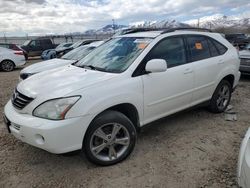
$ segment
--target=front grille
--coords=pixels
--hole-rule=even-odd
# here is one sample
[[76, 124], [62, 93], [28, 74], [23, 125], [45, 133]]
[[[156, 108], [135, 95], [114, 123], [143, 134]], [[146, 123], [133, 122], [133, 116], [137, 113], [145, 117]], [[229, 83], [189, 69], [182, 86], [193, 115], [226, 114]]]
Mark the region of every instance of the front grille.
[[250, 66], [250, 59], [242, 58], [241, 59], [241, 65], [245, 65]]
[[13, 94], [12, 97], [12, 99], [11, 100], [14, 107], [20, 110], [22, 109], [30, 103], [33, 99], [33, 98], [28, 97], [24, 95], [17, 91], [17, 89], [16, 89]]

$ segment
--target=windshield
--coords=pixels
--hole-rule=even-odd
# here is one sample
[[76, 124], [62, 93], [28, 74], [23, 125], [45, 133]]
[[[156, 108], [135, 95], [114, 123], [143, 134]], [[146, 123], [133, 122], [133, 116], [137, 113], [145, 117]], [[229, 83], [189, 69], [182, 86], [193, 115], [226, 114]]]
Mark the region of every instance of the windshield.
[[65, 43], [62, 43], [58, 45], [55, 49], [59, 49], [63, 47], [64, 47]]
[[60, 58], [64, 59], [73, 60], [78, 60], [83, 58], [84, 57], [96, 47], [81, 46], [67, 53]]
[[120, 73], [126, 70], [140, 54], [146, 47], [151, 41], [153, 39], [147, 38], [127, 37], [123, 37], [121, 38], [115, 38], [105, 43], [86, 56], [86, 57], [79, 61], [76, 65], [80, 67], [90, 66], [91, 67], [96, 69], [97, 70], [102, 70], [106, 72], [111, 72]]
[[81, 45], [82, 41], [78, 41], [76, 42], [69, 47], [73, 48], [76, 48]]
[[30, 43], [30, 40], [28, 40], [24, 42], [23, 45], [26, 46]]

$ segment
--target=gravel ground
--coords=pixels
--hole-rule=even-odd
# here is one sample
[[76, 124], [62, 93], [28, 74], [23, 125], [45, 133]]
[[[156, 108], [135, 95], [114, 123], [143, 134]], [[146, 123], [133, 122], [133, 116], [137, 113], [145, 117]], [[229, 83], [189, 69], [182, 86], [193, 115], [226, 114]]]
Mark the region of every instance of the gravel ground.
[[[241, 140], [250, 124], [250, 77], [243, 77], [237, 89], [234, 93], [231, 103], [238, 116], [238, 121], [234, 122], [224, 121], [224, 114], [219, 114], [215, 115], [208, 112], [203, 108], [198, 108], [179, 113], [173, 116], [159, 120], [144, 128], [139, 135], [137, 145], [135, 150], [129, 158], [120, 164], [108, 167], [99, 167], [91, 164], [79, 153], [71, 156], [51, 154], [45, 151], [30, 146], [15, 139], [12, 135], [8, 134], [1, 118], [0, 123], [0, 187], [92, 187], [169, 187], [173, 188], [178, 187], [182, 188], [189, 187], [216, 187], [220, 188], [227, 187], [237, 187], [236, 178], [236, 171], [237, 159]], [[3, 113], [3, 108], [9, 98], [18, 80], [18, 75], [21, 68], [9, 73], [0, 72], [0, 113]]]

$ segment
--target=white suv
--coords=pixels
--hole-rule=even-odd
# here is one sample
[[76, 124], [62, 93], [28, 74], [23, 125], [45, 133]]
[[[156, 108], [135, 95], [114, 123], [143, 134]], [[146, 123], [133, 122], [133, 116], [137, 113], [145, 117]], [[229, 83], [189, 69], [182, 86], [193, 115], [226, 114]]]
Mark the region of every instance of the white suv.
[[22, 141], [53, 153], [64, 153], [82, 149], [90, 161], [100, 165], [112, 165], [125, 159], [132, 151], [135, 145], [138, 129], [150, 122], [193, 106], [203, 102], [209, 101], [209, 107], [212, 112], [219, 113], [226, 109], [230, 101], [232, 91], [237, 85], [240, 77], [239, 66], [240, 61], [236, 49], [219, 34], [210, 32], [180, 30], [166, 31], [154, 31], [140, 32], [136, 30], [127, 34], [115, 37], [97, 48], [76, 64], [55, 69], [37, 74], [19, 83], [11, 99], [4, 108], [6, 126], [14, 136]]

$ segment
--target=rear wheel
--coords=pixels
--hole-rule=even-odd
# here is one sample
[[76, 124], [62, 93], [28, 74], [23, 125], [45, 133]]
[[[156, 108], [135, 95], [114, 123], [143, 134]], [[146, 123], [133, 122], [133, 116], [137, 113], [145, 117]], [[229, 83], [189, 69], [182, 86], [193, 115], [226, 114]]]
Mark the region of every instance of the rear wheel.
[[1, 62], [0, 66], [1, 70], [6, 71], [4, 72], [9, 72], [14, 70], [15, 66], [15, 64], [10, 60], [5, 60]]
[[136, 130], [134, 126], [130, 120], [126, 116], [119, 112], [113, 111], [106, 111], [100, 115], [95, 119], [94, 119], [86, 133], [83, 145], [83, 149], [85, 152], [87, 158], [92, 162], [99, 165], [105, 165], [103, 166], [111, 165], [115, 164], [123, 160], [130, 155], [135, 145], [136, 139]]
[[232, 85], [226, 80], [222, 80], [217, 87], [214, 93], [210, 102], [209, 108], [211, 112], [215, 113], [219, 113], [224, 112], [229, 104], [231, 99], [232, 89]]

